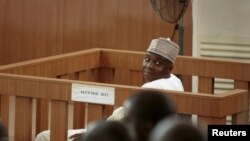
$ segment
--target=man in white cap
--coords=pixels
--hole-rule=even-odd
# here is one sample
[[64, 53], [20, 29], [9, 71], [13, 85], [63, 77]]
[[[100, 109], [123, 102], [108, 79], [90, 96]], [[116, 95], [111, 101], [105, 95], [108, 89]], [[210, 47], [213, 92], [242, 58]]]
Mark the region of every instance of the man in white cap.
[[[179, 52], [179, 46], [168, 38], [159, 37], [161, 38], [151, 40], [151, 43], [148, 48], [143, 61], [143, 75], [144, 85], [142, 85], [142, 87], [147, 88], [160, 89], [169, 90], [184, 91], [184, 89], [182, 83], [178, 77], [171, 73], [173, 69], [175, 60]], [[124, 108], [122, 107], [117, 108], [113, 113], [107, 120], [119, 120], [123, 118], [124, 116]], [[45, 131], [41, 133], [36, 137], [35, 141], [48, 141], [50, 137], [50, 131]], [[68, 132], [68, 136], [73, 137], [79, 137], [78, 134], [86, 130], [80, 129], [76, 129], [78, 130], [69, 130]]]
[[[148, 48], [143, 61], [143, 77], [144, 83], [141, 87], [147, 88], [160, 89], [167, 90], [184, 91], [184, 89], [182, 83], [178, 77], [171, 73], [173, 69], [175, 60], [179, 52], [179, 46], [168, 38], [167, 38], [160, 37], [160, 38], [151, 40], [151, 43]], [[124, 107], [120, 107], [114, 111], [112, 115], [107, 119], [109, 120], [121, 120], [124, 115]]]
[[179, 78], [175, 76], [175, 75], [171, 73], [173, 69], [175, 60], [179, 52], [179, 46], [168, 38], [164, 38], [160, 37], [160, 38], [152, 40], [150, 45], [148, 49], [147, 50], [143, 63], [143, 76], [144, 82], [145, 84], [141, 87], [154, 88], [160, 89], [171, 90], [184, 91], [183, 86]]

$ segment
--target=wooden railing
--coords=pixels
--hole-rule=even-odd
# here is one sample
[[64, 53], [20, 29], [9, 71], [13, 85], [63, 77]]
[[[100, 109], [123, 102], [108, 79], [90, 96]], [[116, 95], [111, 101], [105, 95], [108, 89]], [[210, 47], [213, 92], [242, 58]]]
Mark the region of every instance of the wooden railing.
[[[0, 84], [1, 116], [6, 126], [11, 130], [9, 123], [14, 120], [13, 134], [16, 141], [27, 141], [31, 140], [33, 135], [47, 129], [51, 129], [51, 141], [66, 140], [66, 136], [68, 127], [68, 114], [70, 105], [74, 104], [73, 128], [84, 128], [88, 122], [102, 118], [111, 114], [114, 106], [120, 106], [127, 97], [137, 91], [141, 90], [142, 80], [142, 61], [144, 56], [143, 52], [126, 51], [105, 49], [91, 49], [89, 50], [49, 57], [8, 65], [0, 67]], [[249, 98], [248, 94], [250, 77], [250, 63], [231, 60], [217, 60], [202, 58], [179, 56], [176, 61], [174, 71], [175, 74], [179, 74], [185, 76], [199, 76], [199, 93], [189, 92], [162, 91], [171, 97], [176, 104], [179, 113], [194, 114], [198, 116], [198, 124], [204, 128], [209, 124], [226, 124], [226, 116], [232, 115], [233, 119], [232, 124], [246, 124], [248, 121], [248, 108]], [[115, 88], [115, 104], [112, 106], [78, 102], [71, 102], [71, 91], [72, 83], [87, 84], [99, 86], [106, 86]], [[230, 91], [217, 95], [213, 95], [213, 86], [214, 78], [220, 78], [233, 79], [235, 82], [235, 90]], [[15, 100], [15, 116], [10, 116], [10, 110], [13, 105], [13, 96]], [[35, 114], [31, 111], [36, 111]]]

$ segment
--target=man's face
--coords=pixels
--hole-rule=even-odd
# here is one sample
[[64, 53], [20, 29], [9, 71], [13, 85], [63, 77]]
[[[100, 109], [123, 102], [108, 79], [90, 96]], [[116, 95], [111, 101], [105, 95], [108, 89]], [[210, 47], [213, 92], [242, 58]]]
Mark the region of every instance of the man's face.
[[168, 60], [161, 56], [150, 52], [147, 52], [143, 61], [143, 78], [145, 83], [147, 82], [151, 82], [151, 81], [163, 78], [167, 78], [169, 77], [171, 72], [173, 68], [173, 64]]

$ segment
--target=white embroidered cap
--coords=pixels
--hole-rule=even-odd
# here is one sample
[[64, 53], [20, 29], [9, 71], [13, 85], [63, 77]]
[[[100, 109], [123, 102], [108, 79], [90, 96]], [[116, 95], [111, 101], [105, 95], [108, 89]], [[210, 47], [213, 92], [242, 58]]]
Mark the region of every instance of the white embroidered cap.
[[165, 38], [161, 37], [157, 39], [154, 39], [152, 40], [150, 45], [147, 50], [149, 52], [151, 52], [159, 55], [167, 59], [173, 63], [173, 65], [178, 54], [180, 49], [178, 44], [177, 44], [173, 42], [168, 38]]

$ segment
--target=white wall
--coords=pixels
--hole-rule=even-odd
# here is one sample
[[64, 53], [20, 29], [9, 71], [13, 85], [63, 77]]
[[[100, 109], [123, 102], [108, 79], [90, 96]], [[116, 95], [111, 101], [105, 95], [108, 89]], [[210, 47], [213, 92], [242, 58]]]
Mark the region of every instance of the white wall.
[[[196, 56], [216, 57], [223, 58], [229, 58], [246, 60], [250, 60], [250, 0], [192, 0], [193, 16], [193, 55]], [[223, 91], [233, 89], [233, 81], [230, 80], [216, 79], [215, 90], [216, 93], [223, 92]], [[194, 78], [194, 85], [197, 85], [197, 79]], [[192, 90], [197, 91], [196, 86]]]
[[[237, 50], [242, 50], [246, 51], [250, 44], [250, 0], [193, 0], [193, 26], [194, 32], [193, 30], [194, 55], [200, 56], [200, 51], [202, 47], [202, 43], [210, 43], [217, 44], [215, 43], [224, 44], [230, 44], [230, 47], [235, 44], [236, 49], [234, 49], [237, 54]], [[246, 58], [250, 59], [250, 50], [248, 50], [248, 55]]]

